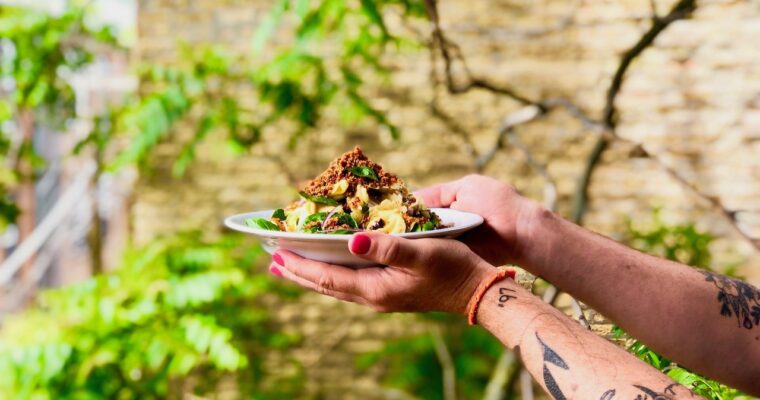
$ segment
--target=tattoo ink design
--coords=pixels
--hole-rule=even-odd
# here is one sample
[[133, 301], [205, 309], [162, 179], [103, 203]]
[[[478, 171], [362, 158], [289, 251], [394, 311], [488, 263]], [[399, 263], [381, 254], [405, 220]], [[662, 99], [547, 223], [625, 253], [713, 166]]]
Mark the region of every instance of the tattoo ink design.
[[547, 364], [552, 364], [560, 368], [567, 370], [570, 368], [568, 366], [565, 362], [556, 352], [543, 342], [536, 331], [536, 337], [542, 348], [543, 354], [543, 377], [545, 385], [551, 396], [556, 400], [566, 400], [566, 398], [560, 389], [556, 381], [550, 371]]
[[637, 395], [636, 400], [647, 400], [651, 398], [651, 400], [671, 400], [674, 398], [671, 395], [675, 396], [676, 392], [672, 389], [677, 384], [671, 384], [664, 389], [663, 392], [657, 392], [649, 388], [645, 387], [641, 385], [633, 385], [644, 393]]
[[[632, 385], [640, 391], [641, 391], [634, 400], [672, 400], [676, 395], [675, 388], [679, 387], [679, 384], [674, 383], [669, 385], [661, 392], [656, 391], [642, 385]], [[615, 399], [616, 393], [616, 389], [610, 389], [603, 393], [599, 400], [611, 400]], [[694, 393], [690, 391], [692, 397]]]
[[745, 282], [735, 279], [705, 271], [699, 271], [705, 276], [705, 280], [714, 284], [719, 289], [717, 300], [721, 303], [721, 307], [720, 311], [721, 315], [728, 317], [734, 316], [737, 320], [738, 325], [747, 329], [751, 329], [756, 326], [760, 326], [760, 290]]
[[498, 307], [504, 307], [505, 303], [512, 299], [516, 299], [516, 296], [509, 293], [516, 293], [516, 291], [512, 289], [501, 287], [499, 290]]

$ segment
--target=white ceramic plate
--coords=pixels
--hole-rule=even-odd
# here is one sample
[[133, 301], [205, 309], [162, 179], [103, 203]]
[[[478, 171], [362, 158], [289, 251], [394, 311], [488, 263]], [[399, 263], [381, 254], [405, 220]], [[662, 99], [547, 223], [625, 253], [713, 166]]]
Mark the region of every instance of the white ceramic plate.
[[[315, 234], [275, 231], [265, 230], [245, 225], [245, 220], [252, 218], [270, 218], [274, 210], [264, 210], [255, 212], [234, 215], [226, 218], [224, 224], [231, 229], [256, 236], [260, 239], [265, 250], [271, 254], [277, 249], [286, 249], [306, 258], [319, 261], [359, 268], [373, 265], [374, 264], [351, 254], [347, 245], [351, 235], [339, 235]], [[413, 232], [397, 234], [399, 236], [409, 238], [433, 238], [438, 237], [453, 238], [484, 223], [481, 215], [444, 208], [434, 208], [432, 209], [441, 219], [443, 224], [451, 226], [446, 228], [422, 232]]]

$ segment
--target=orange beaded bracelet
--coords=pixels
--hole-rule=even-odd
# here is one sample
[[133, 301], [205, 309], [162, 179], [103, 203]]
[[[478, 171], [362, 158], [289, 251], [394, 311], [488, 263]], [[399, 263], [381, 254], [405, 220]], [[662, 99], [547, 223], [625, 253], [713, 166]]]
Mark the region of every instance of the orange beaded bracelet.
[[481, 283], [470, 300], [467, 307], [468, 313], [468, 325], [477, 325], [477, 320], [476, 320], [478, 308], [481, 301], [485, 294], [492, 285], [507, 278], [515, 280], [515, 271], [508, 269], [499, 269], [491, 278]]

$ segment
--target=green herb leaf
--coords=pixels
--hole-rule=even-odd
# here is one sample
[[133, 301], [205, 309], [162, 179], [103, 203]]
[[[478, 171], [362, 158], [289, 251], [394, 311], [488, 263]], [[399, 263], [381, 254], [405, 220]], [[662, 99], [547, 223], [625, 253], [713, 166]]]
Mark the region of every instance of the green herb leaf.
[[358, 225], [356, 221], [349, 214], [345, 213], [342, 213], [337, 215], [338, 223], [347, 225], [353, 228], [358, 228]]
[[245, 220], [245, 224], [250, 227], [257, 227], [261, 229], [277, 231], [280, 231], [279, 227], [274, 223], [266, 219], [262, 218], [250, 218]]
[[335, 200], [327, 197], [319, 196], [312, 196], [300, 190], [299, 194], [301, 197], [307, 200], [315, 203], [331, 205], [338, 205], [338, 202]]
[[367, 214], [369, 211], [369, 205], [365, 203], [364, 203], [361, 208], [362, 215], [363, 214]]
[[422, 225], [421, 229], [423, 232], [426, 231], [434, 230], [436, 228], [436, 224], [432, 221], [427, 221], [426, 223]]
[[355, 176], [362, 178], [366, 178], [375, 181], [380, 180], [373, 169], [366, 166], [354, 166], [346, 169]]
[[281, 220], [285, 220], [287, 218], [283, 209], [276, 209], [272, 215], [271, 219], [272, 218], [276, 218]]
[[325, 212], [319, 212], [309, 215], [304, 221], [304, 225], [308, 224], [315, 221], [322, 222], [324, 221], [327, 215]]

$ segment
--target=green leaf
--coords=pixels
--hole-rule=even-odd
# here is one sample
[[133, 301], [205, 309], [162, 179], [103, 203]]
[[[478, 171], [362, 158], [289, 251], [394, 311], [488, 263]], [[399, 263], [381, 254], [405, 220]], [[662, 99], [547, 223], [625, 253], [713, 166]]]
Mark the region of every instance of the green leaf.
[[378, 181], [378, 177], [373, 169], [369, 167], [365, 166], [354, 166], [346, 169], [355, 176], [362, 178], [366, 178], [374, 181]]
[[433, 230], [436, 228], [436, 224], [432, 221], [428, 221], [424, 223], [421, 228], [421, 231], [428, 231]]
[[308, 224], [315, 221], [322, 222], [324, 221], [327, 215], [327, 213], [323, 212], [318, 212], [308, 216], [304, 221], [304, 224]]
[[261, 218], [250, 218], [245, 220], [245, 224], [250, 227], [257, 227], [261, 229], [267, 230], [280, 231], [279, 227], [275, 224], [267, 219]]
[[372, 22], [378, 26], [383, 34], [384, 38], [389, 36], [387, 29], [380, 11], [377, 7], [374, 0], [361, 0], [361, 4], [363, 12], [369, 19]]
[[321, 196], [314, 196], [310, 195], [305, 192], [301, 191], [299, 191], [299, 195], [303, 198], [309, 201], [320, 204], [334, 205], [338, 205], [339, 203], [335, 200], [327, 197]]
[[281, 220], [285, 220], [287, 218], [283, 209], [276, 209], [272, 215], [271, 219], [272, 218], [276, 218]]
[[353, 228], [358, 228], [358, 225], [356, 221], [349, 214], [345, 213], [341, 213], [337, 215], [338, 223], [340, 224], [344, 224], [352, 227]]

